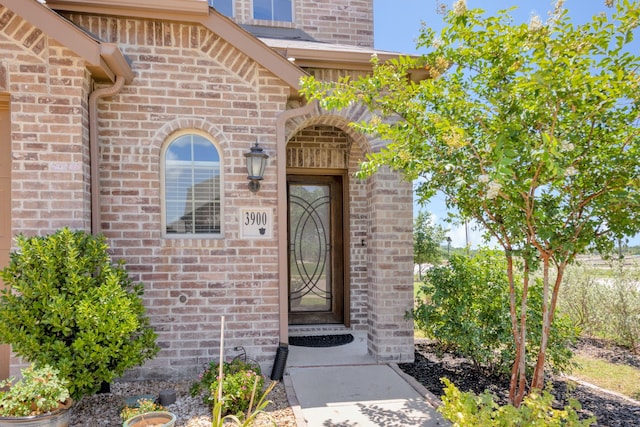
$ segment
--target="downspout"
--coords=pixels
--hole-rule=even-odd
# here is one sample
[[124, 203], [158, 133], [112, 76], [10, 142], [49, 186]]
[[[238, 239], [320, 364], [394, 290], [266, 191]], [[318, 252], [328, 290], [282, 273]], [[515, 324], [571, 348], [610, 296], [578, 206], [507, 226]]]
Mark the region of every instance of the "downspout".
[[118, 75], [113, 86], [105, 88], [98, 89], [92, 92], [89, 98], [89, 138], [90, 160], [90, 182], [91, 204], [91, 232], [95, 235], [100, 232], [100, 198], [99, 175], [99, 159], [98, 134], [97, 111], [99, 99], [105, 97], [112, 96], [120, 92], [124, 86], [126, 80], [124, 76]]
[[90, 161], [90, 182], [91, 204], [91, 231], [94, 235], [99, 233], [101, 229], [100, 200], [100, 192], [99, 173], [100, 169], [98, 131], [98, 102], [102, 98], [118, 94], [123, 88], [125, 83], [131, 83], [134, 77], [134, 75], [129, 63], [120, 50], [117, 45], [110, 43], [104, 43], [100, 45], [100, 55], [105, 65], [115, 76], [115, 81], [112, 86], [95, 90], [89, 95], [89, 139]]

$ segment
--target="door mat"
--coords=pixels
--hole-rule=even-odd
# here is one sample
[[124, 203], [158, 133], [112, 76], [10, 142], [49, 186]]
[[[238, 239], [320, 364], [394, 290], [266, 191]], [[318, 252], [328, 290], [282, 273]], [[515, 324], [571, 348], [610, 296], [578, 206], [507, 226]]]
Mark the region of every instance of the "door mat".
[[308, 347], [330, 347], [343, 345], [352, 342], [354, 338], [352, 334], [339, 334], [335, 335], [302, 336], [293, 336], [289, 337], [289, 345]]

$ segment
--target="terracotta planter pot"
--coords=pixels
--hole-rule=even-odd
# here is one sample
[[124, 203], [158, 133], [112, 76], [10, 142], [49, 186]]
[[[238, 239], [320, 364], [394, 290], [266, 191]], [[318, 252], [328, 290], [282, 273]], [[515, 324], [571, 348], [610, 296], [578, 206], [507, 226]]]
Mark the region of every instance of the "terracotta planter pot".
[[123, 423], [123, 427], [173, 427], [176, 421], [176, 416], [169, 412], [157, 411], [159, 412], [149, 412], [132, 417]]
[[71, 407], [74, 402], [70, 399], [58, 409], [54, 411], [39, 415], [20, 417], [0, 417], [0, 427], [13, 427], [17, 426], [22, 427], [68, 427], [70, 421]]

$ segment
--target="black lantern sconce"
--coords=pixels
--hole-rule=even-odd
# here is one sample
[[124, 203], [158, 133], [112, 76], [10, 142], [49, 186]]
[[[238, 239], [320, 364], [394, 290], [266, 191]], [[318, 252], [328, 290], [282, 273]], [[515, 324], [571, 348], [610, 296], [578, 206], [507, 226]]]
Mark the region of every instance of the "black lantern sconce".
[[250, 148], [250, 152], [244, 154], [246, 161], [247, 172], [249, 181], [248, 187], [251, 192], [256, 193], [260, 190], [260, 181], [263, 180], [264, 172], [266, 166], [267, 160], [269, 156], [264, 152], [263, 148], [259, 146], [257, 140], [255, 145]]

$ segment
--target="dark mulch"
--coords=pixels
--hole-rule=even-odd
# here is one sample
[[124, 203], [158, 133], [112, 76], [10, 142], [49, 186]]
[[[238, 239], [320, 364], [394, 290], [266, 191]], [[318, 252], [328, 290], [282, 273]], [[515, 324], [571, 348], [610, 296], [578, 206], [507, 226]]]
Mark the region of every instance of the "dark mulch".
[[[443, 376], [452, 381], [460, 390], [478, 393], [488, 391], [497, 396], [502, 403], [506, 402], [509, 384], [508, 379], [490, 375], [476, 369], [469, 360], [451, 353], [439, 353], [434, 344], [426, 340], [416, 340], [415, 362], [410, 364], [399, 364], [402, 370], [416, 379], [435, 395], [439, 397], [443, 395], [443, 385], [440, 380]], [[568, 404], [568, 398], [577, 399], [582, 405], [581, 417], [596, 416], [597, 421], [595, 426], [608, 427], [640, 427], [640, 403], [625, 399], [598, 389], [572, 383], [562, 377], [552, 377], [553, 386], [552, 392], [557, 401], [555, 406], [562, 407]], [[618, 347], [610, 346], [599, 340], [581, 340], [577, 350], [617, 363], [640, 367], [640, 357]]]

